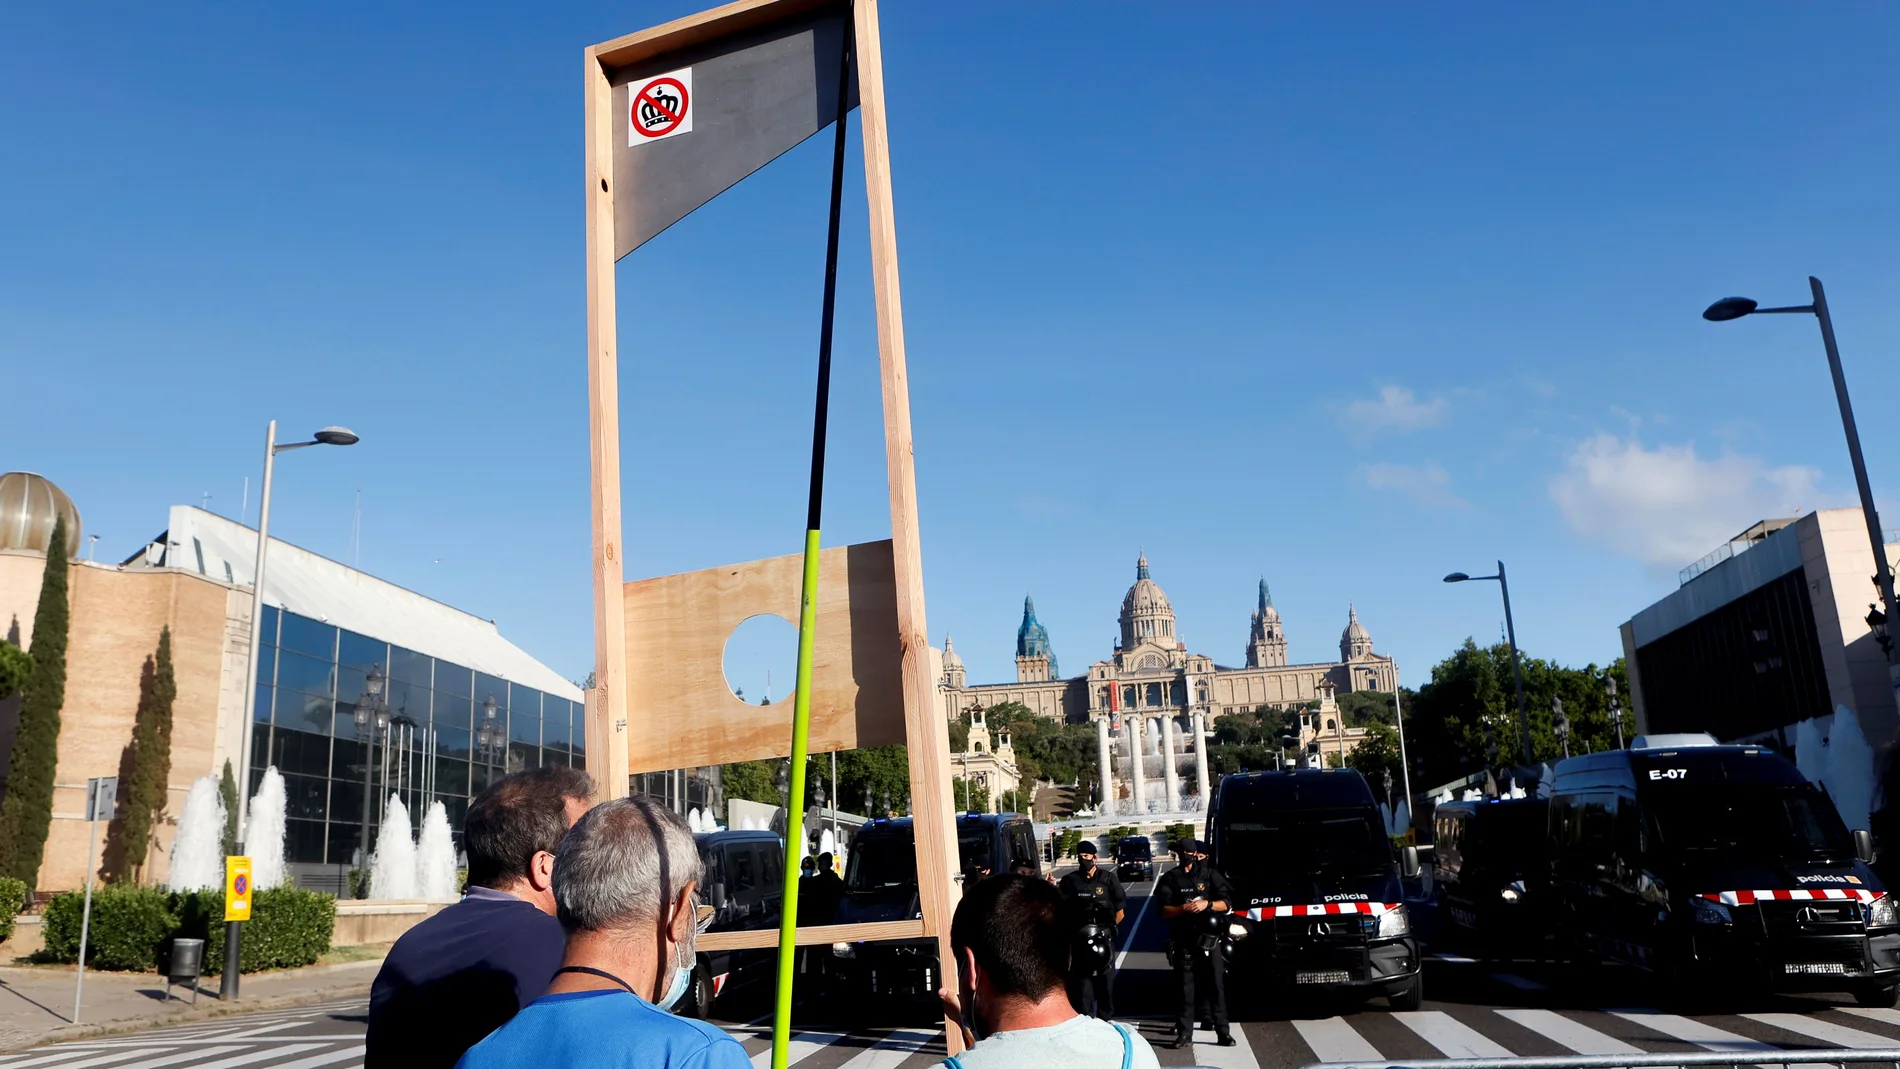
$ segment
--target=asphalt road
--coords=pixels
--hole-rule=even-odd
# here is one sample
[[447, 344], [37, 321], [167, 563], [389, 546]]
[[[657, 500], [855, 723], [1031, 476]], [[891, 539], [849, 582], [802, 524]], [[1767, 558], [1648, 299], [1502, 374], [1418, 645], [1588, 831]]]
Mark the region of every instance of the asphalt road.
[[[1271, 1001], [1241, 984], [1229, 984], [1239, 1046], [1221, 1049], [1204, 1032], [1190, 1050], [1156, 1049], [1163, 1066], [1207, 1065], [1231, 1069], [1288, 1069], [1319, 1061], [1382, 1060], [1394, 1064], [1426, 1058], [1735, 1051], [1753, 1062], [1773, 1064], [1758, 1051], [1846, 1048], [1900, 1048], [1900, 1010], [1856, 1008], [1845, 996], [1756, 996], [1721, 1013], [1687, 1015], [1658, 1008], [1670, 1002], [1638, 973], [1610, 967], [1584, 972], [1530, 962], [1482, 963], [1449, 955], [1427, 956], [1425, 1006], [1415, 1013], [1395, 1013], [1379, 1002]], [[0, 1057], [0, 1069], [346, 1069], [361, 1065], [365, 1002], [360, 1001], [224, 1017], [177, 1028], [65, 1043]], [[1162, 949], [1164, 928], [1145, 883], [1133, 886], [1120, 947], [1117, 1001], [1121, 1019], [1159, 1046], [1171, 1034], [1174, 999]], [[791, 1060], [807, 1069], [920, 1069], [942, 1063], [942, 1032], [934, 1023], [894, 1023], [852, 1031], [806, 1030], [793, 1036]], [[770, 1023], [753, 1015], [763, 1007], [722, 1006], [734, 1019], [717, 1022], [743, 1043], [756, 1066], [769, 1066]]]

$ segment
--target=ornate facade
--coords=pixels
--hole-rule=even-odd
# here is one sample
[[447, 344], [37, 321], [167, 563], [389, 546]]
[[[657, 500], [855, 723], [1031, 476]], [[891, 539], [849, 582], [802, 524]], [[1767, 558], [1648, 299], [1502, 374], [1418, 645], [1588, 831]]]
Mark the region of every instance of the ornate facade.
[[1355, 690], [1393, 691], [1397, 684], [1397, 668], [1391, 657], [1375, 653], [1372, 639], [1352, 607], [1339, 641], [1338, 661], [1289, 664], [1287, 634], [1262, 578], [1240, 668], [1221, 665], [1205, 654], [1190, 652], [1180, 633], [1170, 601], [1152, 577], [1146, 554], [1138, 558], [1135, 581], [1124, 597], [1119, 613], [1120, 639], [1110, 657], [1092, 663], [1085, 674], [1064, 679], [1060, 674], [1046, 628], [1036, 618], [1032, 599], [1026, 599], [1017, 639], [1016, 682], [969, 685], [960, 657], [946, 637], [940, 688], [945, 716], [951, 719], [974, 706], [985, 708], [1013, 700], [1044, 716], [1077, 722], [1133, 716], [1204, 716], [1210, 725], [1215, 717], [1270, 705], [1302, 704], [1320, 699], [1324, 683], [1343, 693]]

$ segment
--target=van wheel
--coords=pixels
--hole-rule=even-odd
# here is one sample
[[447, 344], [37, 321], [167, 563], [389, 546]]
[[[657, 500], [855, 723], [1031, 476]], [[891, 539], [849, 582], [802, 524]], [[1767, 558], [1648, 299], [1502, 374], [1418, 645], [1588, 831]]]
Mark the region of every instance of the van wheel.
[[1414, 978], [1408, 985], [1388, 995], [1387, 1000], [1391, 1010], [1403, 1012], [1419, 1011], [1423, 1002], [1423, 978], [1422, 973]]
[[1895, 1006], [1896, 996], [1900, 994], [1900, 986], [1867, 983], [1855, 987], [1852, 992], [1856, 1004], [1863, 1007], [1891, 1008]]
[[679, 1002], [677, 1012], [680, 1016], [690, 1017], [704, 1020], [710, 1017], [714, 1000], [714, 989], [710, 971], [705, 962], [701, 961], [695, 966], [689, 991]]

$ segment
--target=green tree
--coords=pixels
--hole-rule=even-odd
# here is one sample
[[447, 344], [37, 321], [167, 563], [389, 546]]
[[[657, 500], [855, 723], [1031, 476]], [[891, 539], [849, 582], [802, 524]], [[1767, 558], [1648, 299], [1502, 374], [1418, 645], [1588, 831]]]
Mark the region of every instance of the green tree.
[[989, 807], [989, 794], [987, 788], [981, 785], [969, 783], [961, 776], [957, 776], [952, 779], [953, 795], [953, 805], [961, 812], [987, 812]]
[[31, 656], [16, 646], [0, 638], [0, 701], [11, 696], [22, 688], [31, 675], [32, 669]]
[[56, 519], [50, 542], [34, 622], [31, 651], [32, 671], [23, 689], [16, 740], [11, 753], [4, 800], [0, 802], [0, 873], [21, 880], [34, 889], [51, 820], [61, 712], [64, 698], [70, 618], [68, 591], [70, 549], [64, 517]]
[[175, 684], [169, 626], [162, 628], [155, 655], [145, 661], [150, 682], [142, 687], [132, 743], [133, 755], [132, 774], [122, 816], [121, 834], [124, 858], [136, 882], [142, 872], [150, 847], [150, 830], [166, 806], [171, 759], [170, 752]]
[[[1386, 774], [1391, 775], [1396, 797], [1403, 792], [1404, 778], [1399, 749], [1399, 734], [1396, 728], [1379, 721], [1374, 721], [1367, 726], [1367, 734], [1347, 756], [1347, 766], [1360, 771], [1371, 786], [1375, 795], [1384, 800], [1383, 782]], [[1337, 756], [1329, 753], [1329, 762]]]
[[759, 760], [730, 763], [723, 766], [721, 778], [724, 793], [727, 799], [737, 799], [772, 805], [781, 805], [781, 797], [776, 784], [777, 761]]
[[238, 791], [231, 761], [227, 758], [223, 766], [219, 788], [220, 798], [225, 808], [226, 820], [222, 841], [225, 855], [230, 856], [236, 853], [238, 814]]

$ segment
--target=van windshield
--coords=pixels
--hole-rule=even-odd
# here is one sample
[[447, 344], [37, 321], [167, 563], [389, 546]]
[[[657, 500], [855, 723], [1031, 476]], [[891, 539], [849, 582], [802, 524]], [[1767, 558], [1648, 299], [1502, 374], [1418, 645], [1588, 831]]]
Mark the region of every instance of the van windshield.
[[915, 851], [910, 836], [859, 837], [849, 854], [845, 882], [849, 892], [869, 892], [917, 885]]
[[1666, 849], [1717, 855], [1743, 854], [1780, 860], [1848, 859], [1855, 856], [1851, 838], [1831, 801], [1811, 784], [1787, 785], [1728, 784], [1695, 785], [1681, 784], [1650, 792], [1649, 802]]
[[[845, 877], [846, 889], [852, 892], [870, 892], [917, 885], [914, 840], [908, 832], [873, 836], [860, 835], [849, 854]], [[993, 838], [988, 827], [960, 829], [959, 842], [960, 863], [964, 871], [979, 863], [994, 870]]]
[[1236, 820], [1224, 826], [1220, 868], [1240, 886], [1250, 889], [1303, 885], [1316, 877], [1338, 877], [1386, 874], [1392, 863], [1391, 848], [1376, 813], [1364, 808], [1314, 808], [1265, 813], [1252, 820]]
[[1121, 859], [1131, 859], [1146, 860], [1152, 858], [1152, 847], [1150, 841], [1146, 836], [1122, 839], [1116, 846], [1116, 856]]

